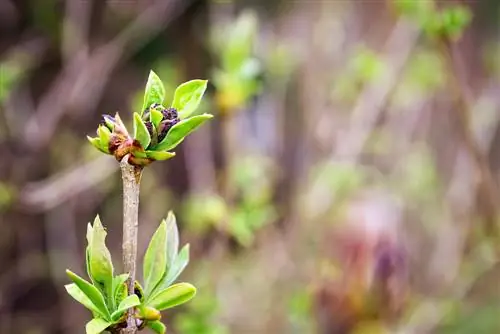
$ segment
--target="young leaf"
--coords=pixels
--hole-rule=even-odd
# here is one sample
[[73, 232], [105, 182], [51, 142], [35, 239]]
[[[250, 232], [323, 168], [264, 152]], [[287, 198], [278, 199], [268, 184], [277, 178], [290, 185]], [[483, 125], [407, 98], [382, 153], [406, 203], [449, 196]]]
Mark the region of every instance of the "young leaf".
[[86, 324], [85, 328], [86, 330], [86, 334], [98, 334], [102, 333], [105, 329], [111, 325], [113, 324], [101, 318], [94, 318]]
[[110, 253], [105, 244], [106, 232], [102, 224], [98, 215], [97, 215], [94, 221], [92, 231], [91, 242], [89, 246], [89, 265], [92, 279], [102, 284], [106, 287], [111, 287], [113, 276], [113, 267]]
[[121, 302], [126, 296], [127, 295], [126, 290], [126, 286], [124, 285], [129, 276], [128, 272], [127, 274], [122, 274], [117, 276], [113, 278], [113, 284], [112, 293], [114, 297], [114, 301], [113, 305], [119, 305]]
[[161, 288], [166, 288], [172, 284], [179, 276], [185, 268], [189, 262], [189, 244], [186, 244], [181, 250], [178, 254], [175, 260], [166, 277], [162, 282]]
[[152, 70], [150, 72], [146, 86], [144, 96], [144, 100], [142, 108], [140, 112], [141, 117], [144, 110], [148, 108], [154, 103], [162, 104], [165, 97], [165, 89], [159, 77]]
[[166, 257], [167, 253], [167, 237], [166, 233], [167, 229], [167, 225], [165, 220], [163, 220], [154, 234], [145, 253], [143, 263], [143, 274], [145, 285], [145, 290], [146, 296], [149, 296], [160, 281], [166, 270], [167, 261]]
[[110, 318], [109, 310], [107, 309], [104, 298], [100, 291], [96, 287], [85, 280], [79, 276], [69, 270], [65, 270], [68, 276], [76, 285], [91, 301], [95, 305], [97, 309], [99, 314], [105, 319], [109, 320]]
[[87, 295], [74, 283], [70, 284], [65, 285], [65, 288], [69, 295], [88, 309], [92, 311], [92, 313], [101, 315], [100, 309], [96, 307]]
[[134, 113], [134, 139], [138, 140], [142, 147], [145, 149], [148, 147], [151, 141], [151, 137], [146, 126], [138, 113]]
[[155, 109], [152, 109], [150, 113], [150, 120], [152, 124], [153, 124], [155, 128], [159, 128], [158, 127], [160, 123], [163, 119], [163, 114], [159, 111]]
[[149, 322], [147, 323], [147, 327], [149, 328], [157, 334], [165, 334], [166, 332], [166, 327], [162, 322], [158, 321], [152, 321], [154, 322]]
[[141, 305], [141, 307], [139, 307], [139, 316], [146, 321], [157, 321], [161, 319], [161, 312], [156, 309], [152, 307]]
[[207, 87], [207, 80], [192, 80], [182, 84], [178, 86], [174, 94], [174, 98], [171, 107], [177, 109], [178, 114], [181, 119], [184, 119], [190, 116], [196, 109], [198, 107]]
[[171, 286], [157, 293], [151, 300], [148, 304], [152, 307], [156, 308], [160, 311], [182, 304], [188, 301], [194, 297], [196, 293], [196, 288], [192, 285], [188, 283], [179, 283]]
[[175, 154], [174, 152], [162, 151], [146, 151], [146, 156], [151, 159], [158, 161], [162, 161], [167, 160], [175, 156]]
[[167, 251], [166, 249], [167, 255], [167, 268], [171, 268], [173, 264], [178, 252], [179, 242], [179, 234], [176, 222], [176, 218], [172, 211], [169, 211], [166, 221], [167, 227]]
[[112, 313], [111, 317], [112, 321], [117, 321], [122, 316], [124, 312], [130, 308], [137, 306], [140, 304], [139, 298], [134, 294], [128, 296], [124, 299], [121, 302], [118, 307], [116, 311]]
[[106, 153], [109, 153], [108, 144], [110, 140], [111, 135], [111, 131], [104, 125], [100, 125], [98, 128], [98, 134], [100, 139], [101, 147], [106, 150]]
[[155, 150], [160, 151], [168, 151], [174, 148], [182, 142], [185, 137], [195, 130], [206, 121], [214, 117], [209, 114], [202, 114], [185, 119], [174, 125], [168, 132], [166, 136], [155, 148]]
[[92, 145], [100, 151], [107, 154], [109, 153], [108, 148], [103, 145], [102, 145], [99, 137], [93, 137], [87, 136], [87, 138]]

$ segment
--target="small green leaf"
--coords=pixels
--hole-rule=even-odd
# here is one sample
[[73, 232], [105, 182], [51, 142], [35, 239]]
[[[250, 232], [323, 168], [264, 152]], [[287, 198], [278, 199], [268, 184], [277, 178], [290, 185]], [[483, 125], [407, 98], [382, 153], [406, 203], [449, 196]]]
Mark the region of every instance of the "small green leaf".
[[116, 311], [112, 313], [111, 317], [112, 321], [117, 321], [123, 314], [128, 309], [139, 305], [140, 303], [139, 299], [137, 295], [133, 294], [128, 296], [123, 300], [121, 302], [118, 307]]
[[166, 136], [155, 148], [155, 150], [160, 151], [169, 151], [174, 148], [182, 142], [185, 137], [195, 130], [200, 126], [206, 121], [214, 117], [213, 115], [207, 114], [202, 114], [185, 119], [174, 125], [168, 132]]
[[109, 153], [108, 148], [102, 145], [99, 137], [93, 137], [87, 136], [87, 138], [92, 145], [100, 151], [107, 154]]
[[92, 231], [91, 242], [89, 246], [89, 265], [91, 276], [93, 280], [102, 284], [107, 288], [112, 288], [113, 271], [113, 267], [110, 253], [105, 244], [106, 232], [102, 224], [98, 215], [97, 215], [94, 221]]
[[159, 292], [153, 297], [149, 303], [149, 306], [153, 307], [161, 311], [184, 303], [188, 301], [194, 297], [196, 293], [196, 288], [192, 285], [188, 283], [179, 283], [171, 286]]
[[157, 321], [161, 319], [161, 312], [156, 309], [152, 307], [141, 305], [141, 307], [139, 307], [139, 317], [144, 320], [148, 322], [151, 321]]
[[88, 309], [92, 311], [93, 313], [101, 315], [100, 309], [95, 306], [87, 295], [74, 283], [70, 284], [65, 285], [65, 288], [69, 295]]
[[189, 262], [189, 244], [186, 244], [181, 250], [178, 254], [173, 264], [168, 273], [166, 278], [162, 281], [162, 288], [166, 288], [176, 280], [183, 271]]
[[141, 117], [144, 110], [148, 108], [154, 103], [162, 104], [165, 97], [165, 89], [163, 84], [158, 76], [152, 70], [150, 72], [146, 86], [144, 96], [144, 100], [142, 108], [140, 112]]
[[176, 108], [180, 118], [184, 119], [190, 116], [196, 109], [199, 105], [202, 98], [206, 90], [208, 81], [206, 80], [201, 80], [192, 80], [184, 83], [178, 86], [174, 94], [174, 98], [171, 107]]
[[162, 151], [146, 151], [146, 156], [151, 159], [158, 161], [162, 161], [167, 160], [175, 156], [176, 155], [174, 152]]
[[152, 109], [150, 113], [150, 120], [152, 124], [153, 124], [155, 128], [159, 128], [158, 127], [160, 123], [163, 119], [163, 114], [159, 111], [155, 109]]
[[166, 327], [162, 322], [158, 321], [152, 321], [154, 322], [149, 322], [147, 323], [147, 327], [149, 328], [157, 334], [165, 334], [166, 332]]
[[98, 132], [100, 140], [101, 145], [106, 151], [106, 153], [109, 153], [108, 145], [110, 140], [111, 135], [111, 131], [104, 125], [100, 125], [98, 128]]
[[101, 333], [113, 323], [111, 323], [103, 319], [98, 318], [94, 318], [86, 324], [85, 328], [86, 330], [86, 334], [99, 334]]
[[167, 266], [169, 270], [171, 268], [177, 256], [179, 245], [179, 235], [178, 228], [176, 222], [176, 218], [172, 211], [169, 211], [166, 219], [167, 229], [166, 234], [167, 232]]
[[134, 139], [138, 140], [142, 147], [145, 149], [150, 145], [151, 139], [150, 135], [146, 126], [138, 113], [134, 113]]
[[167, 229], [167, 225], [165, 220], [163, 220], [152, 237], [148, 247], [144, 256], [143, 265], [143, 275], [145, 283], [145, 292], [146, 296], [150, 295], [161, 280], [166, 270], [167, 261], [166, 257], [167, 247], [167, 237], [166, 233]]
[[127, 274], [122, 274], [117, 276], [113, 278], [113, 287], [112, 291], [114, 298], [114, 305], [119, 305], [126, 296], [127, 294], [125, 283], [129, 276], [128, 272]]
[[106, 306], [104, 298], [100, 291], [96, 287], [85, 280], [76, 274], [69, 270], [65, 270], [68, 276], [76, 285], [90, 300], [97, 308], [100, 315], [104, 318], [108, 320], [110, 319], [109, 311]]

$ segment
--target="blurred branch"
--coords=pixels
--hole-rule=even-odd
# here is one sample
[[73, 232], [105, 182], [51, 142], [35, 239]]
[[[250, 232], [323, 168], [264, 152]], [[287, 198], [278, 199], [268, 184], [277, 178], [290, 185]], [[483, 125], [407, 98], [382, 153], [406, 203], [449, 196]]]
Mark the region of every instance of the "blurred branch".
[[63, 58], [67, 61], [78, 52], [84, 55], [83, 60], [88, 56], [89, 49], [88, 40], [89, 28], [91, 20], [92, 2], [91, 0], [66, 0], [66, 13], [63, 22], [61, 50]]
[[27, 144], [35, 148], [40, 148], [45, 146], [51, 138], [55, 131], [58, 123], [64, 114], [67, 107], [71, 105], [86, 110], [94, 108], [104, 92], [104, 87], [108, 81], [111, 73], [121, 60], [125, 58], [124, 53], [125, 49], [128, 55], [132, 55], [135, 50], [140, 47], [154, 34], [160, 31], [188, 5], [189, 1], [173, 0], [175, 1], [158, 1], [140, 14], [133, 22], [111, 41], [98, 48], [87, 57], [84, 53], [76, 52], [74, 57], [68, 60], [61, 73], [47, 93], [42, 99], [35, 113], [27, 123], [25, 130], [25, 140]]
[[85, 164], [81, 164], [77, 167], [67, 172], [63, 172], [55, 175], [46, 180], [32, 183], [25, 186], [21, 191], [19, 201], [21, 205], [26, 205], [31, 209], [43, 211], [51, 209], [61, 204], [84, 191], [91, 188], [107, 178], [118, 169], [116, 161], [107, 156], [103, 156]]

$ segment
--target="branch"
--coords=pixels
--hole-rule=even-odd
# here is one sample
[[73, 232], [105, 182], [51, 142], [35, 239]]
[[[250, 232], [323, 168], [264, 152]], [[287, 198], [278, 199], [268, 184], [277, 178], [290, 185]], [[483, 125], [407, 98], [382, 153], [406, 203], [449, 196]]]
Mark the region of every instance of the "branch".
[[[122, 173], [123, 187], [123, 241], [122, 245], [123, 251], [123, 256], [124, 272], [130, 274], [127, 282], [128, 292], [129, 295], [134, 294], [134, 288], [136, 267], [137, 249], [138, 219], [139, 201], [140, 181], [142, 170], [129, 164], [128, 161], [128, 155], [120, 163]], [[134, 308], [128, 310], [127, 321], [127, 328], [122, 330], [122, 334], [133, 334], [137, 332], [137, 328], [134, 316]]]

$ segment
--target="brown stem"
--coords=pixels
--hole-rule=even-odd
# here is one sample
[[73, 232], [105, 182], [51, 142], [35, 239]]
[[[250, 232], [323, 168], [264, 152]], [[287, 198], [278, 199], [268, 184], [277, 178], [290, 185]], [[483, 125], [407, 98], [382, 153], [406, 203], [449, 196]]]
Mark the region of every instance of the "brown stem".
[[500, 205], [500, 195], [497, 182], [489, 166], [487, 158], [482, 151], [474, 137], [474, 134], [471, 128], [470, 122], [470, 118], [472, 114], [472, 109], [466, 89], [463, 85], [458, 73], [453, 55], [454, 46], [451, 41], [447, 39], [442, 39], [440, 47], [449, 71], [451, 88], [457, 101], [457, 113], [462, 140], [474, 164], [478, 178], [478, 190], [480, 195], [487, 203], [486, 207], [487, 211], [485, 215], [487, 226], [491, 232], [497, 233], [498, 209], [498, 205]]
[[[127, 282], [128, 294], [131, 295], [134, 293], [134, 287], [136, 267], [137, 249], [138, 219], [140, 183], [142, 173], [142, 169], [133, 166], [128, 163], [128, 155], [120, 162], [123, 184], [123, 244], [122, 242], [123, 256], [124, 272], [130, 274]], [[134, 310], [129, 308], [127, 316], [127, 328], [121, 330], [121, 334], [132, 334], [137, 333], [137, 328], [134, 316]]]

